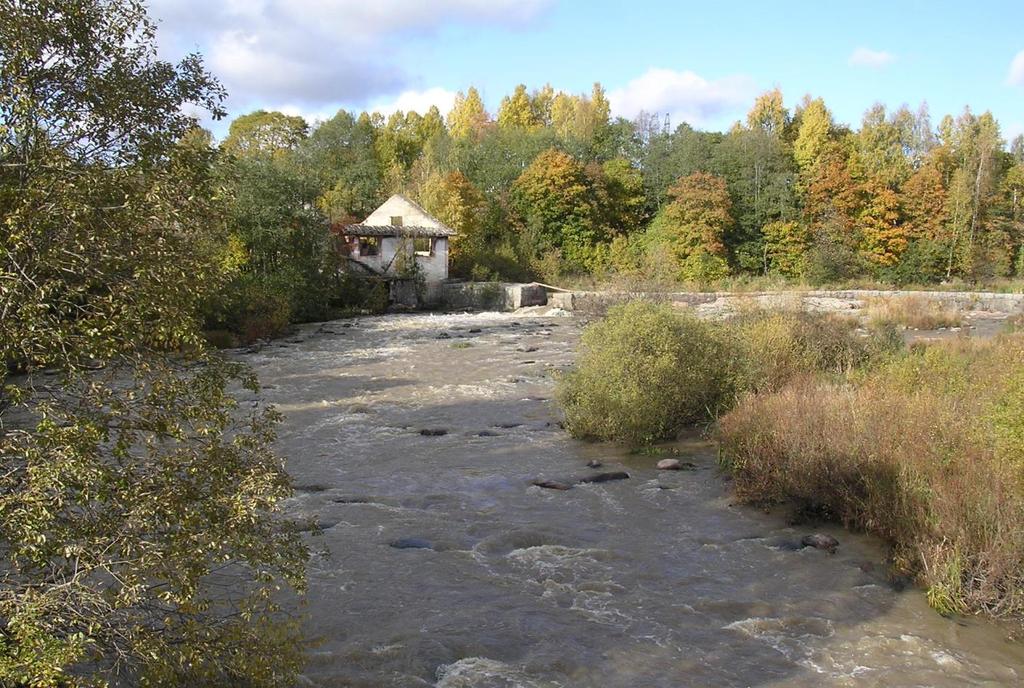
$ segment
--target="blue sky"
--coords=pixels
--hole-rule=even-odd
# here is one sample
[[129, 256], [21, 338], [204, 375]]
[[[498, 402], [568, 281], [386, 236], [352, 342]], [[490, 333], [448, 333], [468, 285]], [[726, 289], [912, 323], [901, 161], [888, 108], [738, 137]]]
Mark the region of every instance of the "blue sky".
[[532, 89], [548, 83], [560, 90], [583, 93], [599, 80], [611, 95], [614, 114], [632, 117], [640, 110], [670, 114], [674, 125], [684, 120], [703, 129], [724, 129], [744, 114], [757, 93], [778, 85], [792, 107], [806, 93], [823, 97], [839, 121], [854, 124], [874, 101], [893, 107], [927, 101], [934, 121], [969, 104], [975, 111], [991, 110], [1000, 121], [1007, 138], [1024, 130], [1024, 2], [996, 1], [984, 3], [903, 1], [843, 3], [811, 2], [715, 4], [642, 0], [628, 2], [560, 0], [150, 0], [151, 13], [161, 21], [159, 36], [162, 53], [170, 59], [197, 48], [232, 93], [228, 105], [232, 116], [258, 108], [281, 109], [315, 119], [329, 116], [338, 109], [424, 109], [434, 102], [446, 111], [455, 92], [475, 84], [491, 109], [520, 82]]

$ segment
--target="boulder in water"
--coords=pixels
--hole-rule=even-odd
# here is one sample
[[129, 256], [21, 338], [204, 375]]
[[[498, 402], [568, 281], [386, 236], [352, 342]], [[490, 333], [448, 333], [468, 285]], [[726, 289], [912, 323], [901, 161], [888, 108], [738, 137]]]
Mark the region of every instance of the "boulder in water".
[[582, 478], [579, 482], [584, 483], [600, 483], [620, 480], [629, 479], [630, 475], [625, 472], [618, 471], [614, 472], [609, 472], [599, 473], [595, 475]]
[[392, 548], [401, 549], [433, 549], [432, 544], [426, 539], [415, 537], [407, 537], [405, 538], [399, 538], [388, 543]]
[[839, 541], [835, 538], [829, 535], [818, 533], [806, 535], [800, 540], [803, 547], [811, 547], [827, 551], [831, 554], [834, 554], [839, 545]]
[[667, 458], [658, 461], [656, 465], [658, 470], [681, 470], [682, 466], [681, 462], [677, 459], [671, 458]]
[[586, 466], [589, 468], [594, 468], [594, 469], [602, 467], [603, 463], [598, 460], [594, 459], [587, 462]]
[[565, 483], [552, 480], [540, 479], [531, 480], [531, 485], [546, 489], [549, 489], [565, 491], [571, 489], [572, 485]]
[[446, 429], [438, 428], [428, 428], [426, 429], [420, 429], [419, 434], [423, 436], [436, 437], [447, 435], [448, 431]]

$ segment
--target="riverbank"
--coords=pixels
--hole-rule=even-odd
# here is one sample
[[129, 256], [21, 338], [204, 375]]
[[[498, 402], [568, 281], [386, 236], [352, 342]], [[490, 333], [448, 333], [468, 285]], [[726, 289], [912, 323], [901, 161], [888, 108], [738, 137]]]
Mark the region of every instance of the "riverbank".
[[[324, 534], [309, 541], [316, 554], [310, 565], [306, 631], [313, 640], [303, 686], [576, 686], [673, 688], [681, 683], [712, 686], [1007, 685], [1021, 680], [1024, 648], [1008, 639], [1009, 628], [976, 619], [947, 620], [928, 608], [923, 594], [890, 577], [886, 548], [879, 540], [834, 528], [789, 525], [784, 515], [738, 505], [718, 470], [714, 445], [694, 437], [662, 445], [650, 454], [631, 454], [614, 445], [577, 442], [558, 427], [561, 415], [552, 401], [555, 374], [573, 364], [580, 331], [578, 317], [491, 313], [442, 315], [414, 314], [364, 318], [300, 327], [297, 334], [239, 358], [251, 364], [267, 388], [252, 402], [273, 403], [286, 415], [277, 442], [298, 489], [287, 510], [318, 522]], [[810, 532], [828, 533], [841, 541], [836, 554], [796, 545]], [[629, 480], [575, 485], [582, 476], [624, 470]], [[689, 470], [657, 471], [655, 462], [669, 456], [694, 465]], [[567, 492], [531, 486], [536, 478], [575, 484]]]

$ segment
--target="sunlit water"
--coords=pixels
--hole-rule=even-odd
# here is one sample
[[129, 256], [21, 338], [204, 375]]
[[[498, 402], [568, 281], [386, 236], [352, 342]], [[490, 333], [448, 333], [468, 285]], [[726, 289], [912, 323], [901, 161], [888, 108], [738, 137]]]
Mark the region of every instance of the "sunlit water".
[[[309, 539], [315, 553], [309, 567], [308, 635], [316, 641], [301, 683], [318, 686], [556, 687], [801, 686], [1004, 686], [1024, 682], [1024, 645], [1008, 638], [1009, 628], [974, 619], [949, 621], [929, 610], [919, 589], [900, 592], [888, 581], [884, 549], [872, 539], [826, 528], [842, 542], [836, 554], [788, 547], [809, 530], [787, 526], [783, 517], [731, 504], [728, 484], [716, 469], [713, 447], [696, 439], [679, 445], [696, 470], [659, 473], [652, 457], [629, 456], [618, 447], [575, 442], [558, 427], [552, 375], [571, 364], [580, 324], [572, 318], [488, 313], [471, 315], [408, 315], [361, 319], [306, 327], [299, 337], [244, 356], [268, 387], [260, 395], [286, 413], [278, 444], [299, 489], [288, 510], [317, 520], [324, 534]], [[552, 491], [529, 485], [537, 477], [568, 481], [594, 472], [584, 465], [593, 458], [604, 462], [603, 470], [626, 470], [632, 479]], [[405, 537], [430, 549], [390, 546]], [[422, 429], [444, 429], [448, 434], [424, 437]]]

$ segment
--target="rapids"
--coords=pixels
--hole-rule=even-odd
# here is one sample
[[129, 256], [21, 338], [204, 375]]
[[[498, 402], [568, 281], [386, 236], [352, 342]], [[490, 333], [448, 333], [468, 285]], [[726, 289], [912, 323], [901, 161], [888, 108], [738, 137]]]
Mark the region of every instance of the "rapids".
[[[1005, 686], [1024, 682], [1024, 644], [1010, 639], [1010, 628], [977, 619], [945, 619], [929, 609], [921, 591], [890, 582], [882, 545], [870, 538], [826, 527], [842, 543], [836, 554], [792, 547], [809, 529], [788, 526], [782, 516], [731, 504], [728, 483], [716, 469], [714, 446], [697, 438], [679, 442], [680, 458], [696, 464], [696, 470], [656, 471], [657, 456], [630, 455], [616, 446], [578, 443], [559, 428], [553, 376], [571, 364], [581, 324], [573, 317], [483, 313], [448, 315], [395, 315], [305, 326], [299, 336], [239, 357], [254, 367], [266, 387], [254, 403], [274, 403], [286, 416], [278, 442], [298, 489], [287, 510], [318, 522], [323, 534], [310, 537], [309, 594], [302, 610], [313, 645], [301, 684], [315, 686], [482, 688], [745, 686]], [[549, 491], [529, 484], [535, 477], [570, 482], [595, 472], [584, 464], [596, 458], [607, 471], [628, 471], [632, 479]]]

